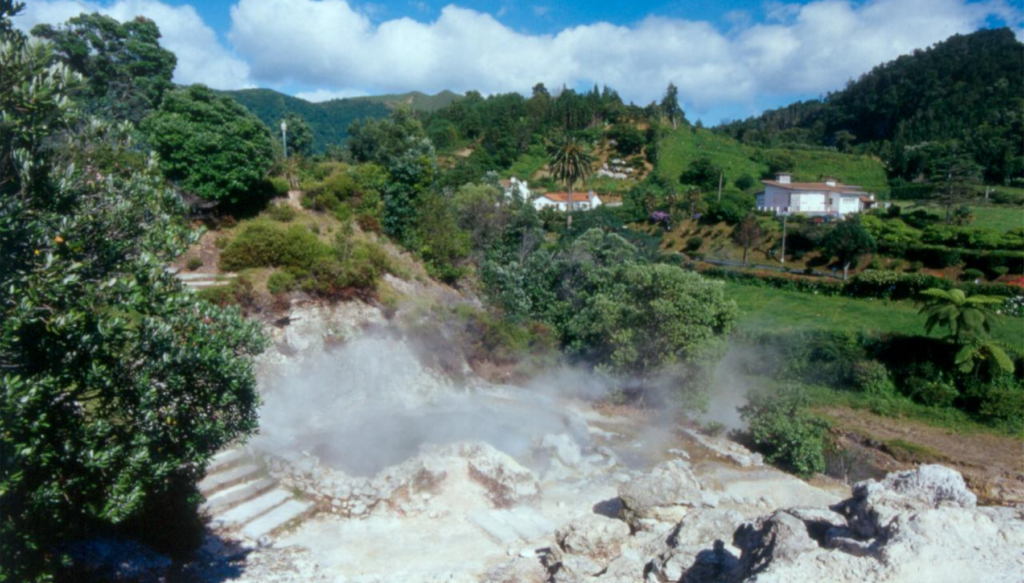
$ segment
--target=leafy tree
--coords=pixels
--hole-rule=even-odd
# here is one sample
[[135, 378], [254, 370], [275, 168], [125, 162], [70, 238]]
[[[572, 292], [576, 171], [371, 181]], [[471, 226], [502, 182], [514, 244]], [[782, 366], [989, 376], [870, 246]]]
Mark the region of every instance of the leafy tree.
[[739, 189], [743, 191], [747, 191], [752, 188], [755, 184], [754, 180], [751, 176], [747, 174], [743, 174], [735, 180], [734, 185]]
[[1003, 303], [1000, 297], [981, 295], [967, 296], [963, 290], [932, 288], [922, 292], [918, 298], [919, 314], [927, 316], [925, 328], [929, 334], [937, 327], [947, 328], [950, 332], [950, 336], [956, 343], [961, 343], [968, 337], [983, 336], [990, 332], [991, 322], [995, 316], [994, 311]]
[[791, 172], [795, 169], [796, 163], [794, 158], [789, 152], [781, 151], [773, 152], [768, 156], [767, 162], [768, 168], [765, 174], [766, 178], [774, 179], [780, 173]]
[[282, 121], [287, 124], [286, 138], [287, 152], [290, 156], [300, 155], [301, 156], [308, 156], [312, 151], [314, 137], [309, 125], [302, 117], [295, 113], [289, 112], [284, 117]]
[[273, 161], [272, 133], [261, 121], [232, 99], [219, 95], [201, 84], [168, 92], [160, 108], [144, 120], [141, 126], [159, 157], [159, 163], [165, 175], [186, 191], [211, 201], [225, 201], [236, 204], [244, 200], [265, 176]]
[[640, 153], [645, 143], [644, 135], [633, 124], [616, 124], [609, 129], [607, 134], [608, 138], [616, 142], [615, 149], [621, 156], [629, 156], [635, 154]]
[[758, 245], [763, 237], [763, 232], [755, 215], [749, 213], [735, 228], [732, 234], [732, 240], [743, 248], [743, 265], [747, 266], [748, 253], [750, 248]]
[[856, 264], [862, 255], [873, 251], [876, 246], [875, 240], [856, 217], [850, 217], [839, 223], [826, 234], [822, 242], [823, 251], [831, 257], [835, 256], [843, 267], [843, 281], [847, 279], [849, 267]]
[[685, 120], [685, 115], [678, 101], [678, 89], [674, 84], [670, 82], [660, 104], [660, 108], [662, 115], [670, 120], [674, 129], [677, 129], [678, 123]]
[[981, 167], [970, 158], [958, 152], [955, 144], [947, 145], [947, 151], [938, 159], [930, 161], [928, 172], [929, 181], [935, 186], [937, 196], [943, 201], [946, 208], [946, 223], [950, 224], [954, 222], [953, 209], [958, 203], [973, 194], [974, 186], [981, 182]]
[[111, 17], [96, 13], [79, 15], [56, 27], [42, 23], [32, 29], [32, 35], [47, 40], [53, 49], [55, 57], [88, 80], [85, 96], [85, 110], [108, 118], [138, 122], [161, 103], [163, 96], [172, 86], [171, 81], [177, 60], [176, 56], [159, 45], [160, 31], [154, 22], [142, 16], [121, 24]]
[[455, 283], [466, 271], [460, 264], [468, 257], [470, 250], [470, 234], [459, 226], [457, 213], [454, 205], [441, 194], [434, 192], [426, 192], [418, 200], [416, 240], [418, 244], [418, 251], [425, 261], [428, 270], [435, 277], [449, 284]]
[[[135, 159], [127, 128], [96, 122], [83, 125], [80, 134], [57, 134], [70, 120], [68, 93], [74, 79], [65, 66], [37, 58], [45, 53], [35, 44], [12, 43], [6, 32], [1, 50], [4, 61], [2, 115], [15, 135], [2, 146], [17, 148], [16, 176], [4, 182], [0, 203], [0, 312], [0, 509], [1, 581], [44, 581], [60, 566], [59, 543], [106, 525], [148, 524], [141, 530], [160, 551], [180, 551], [201, 536], [195, 485], [209, 457], [223, 446], [256, 430], [258, 397], [251, 358], [265, 347], [258, 323], [244, 321], [238, 312], [207, 305], [163, 270], [168, 261], [184, 252], [199, 234], [189, 230], [181, 200], [145, 165]], [[25, 90], [8, 93], [8, 83]]]
[[707, 156], [701, 156], [690, 163], [685, 171], [681, 174], [679, 179], [682, 184], [687, 185], [695, 186], [699, 188], [704, 192], [711, 192], [717, 189], [718, 182], [722, 169], [714, 164]]
[[739, 409], [742, 417], [748, 424], [748, 431], [754, 443], [764, 452], [767, 461], [788, 467], [800, 476], [807, 477], [825, 471], [826, 466], [824, 453], [828, 446], [828, 422], [808, 412], [810, 401], [805, 392], [796, 385], [787, 385], [774, 394], [762, 390], [748, 394], [748, 403]]
[[553, 177], [564, 184], [567, 190], [568, 196], [567, 228], [571, 229], [573, 211], [575, 204], [573, 193], [574, 186], [579, 182], [586, 179], [592, 173], [592, 157], [576, 139], [571, 137], [552, 151], [549, 165]]

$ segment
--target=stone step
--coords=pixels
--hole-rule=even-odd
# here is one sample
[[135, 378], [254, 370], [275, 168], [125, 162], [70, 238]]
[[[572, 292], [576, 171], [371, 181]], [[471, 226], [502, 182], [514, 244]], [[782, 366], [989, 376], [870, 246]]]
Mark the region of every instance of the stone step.
[[246, 524], [277, 507], [292, 498], [292, 494], [285, 490], [275, 488], [243, 503], [214, 517], [211, 524], [216, 528], [233, 529]]
[[233, 449], [220, 452], [213, 456], [207, 466], [206, 471], [207, 475], [216, 473], [224, 470], [230, 467], [237, 465], [248, 458], [247, 453], [240, 449]]
[[258, 540], [264, 536], [271, 534], [293, 521], [306, 517], [314, 511], [315, 507], [312, 503], [295, 499], [291, 499], [262, 516], [250, 522], [241, 530], [241, 534], [245, 537], [252, 540]]
[[177, 273], [176, 276], [179, 280], [186, 282], [192, 281], [209, 280], [215, 280], [219, 278], [228, 278], [228, 279], [237, 277], [237, 274], [202, 273], [190, 272], [192, 273]]
[[277, 485], [276, 480], [268, 477], [238, 484], [215, 493], [204, 503], [203, 510], [210, 515], [221, 513], [235, 506], [255, 497]]
[[202, 281], [187, 281], [183, 282], [185, 286], [193, 289], [197, 289], [226, 286], [230, 285], [230, 281], [204, 280]]
[[507, 522], [527, 543], [544, 537], [554, 532], [557, 527], [531, 507], [521, 506], [508, 511]]
[[521, 537], [515, 530], [505, 523], [498, 511], [484, 510], [474, 510], [468, 514], [469, 519], [483, 530], [488, 535], [497, 542], [503, 545], [509, 545], [521, 542]]
[[260, 472], [260, 468], [253, 464], [245, 464], [232, 467], [224, 471], [208, 475], [199, 483], [200, 492], [207, 498], [218, 491], [242, 482], [251, 480]]

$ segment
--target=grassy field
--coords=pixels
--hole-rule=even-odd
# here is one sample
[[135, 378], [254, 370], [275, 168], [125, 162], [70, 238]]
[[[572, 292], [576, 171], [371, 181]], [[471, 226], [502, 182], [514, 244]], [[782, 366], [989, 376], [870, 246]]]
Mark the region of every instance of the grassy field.
[[[756, 180], [767, 170], [767, 164], [754, 160], [759, 153], [758, 149], [746, 146], [730, 137], [713, 133], [708, 130], [682, 127], [667, 136], [661, 144], [657, 168], [660, 175], [674, 183], [690, 162], [705, 155], [716, 165], [724, 169], [726, 179], [730, 185], [739, 177], [745, 174]], [[879, 160], [862, 155], [850, 155], [824, 150], [767, 150], [762, 153], [767, 156], [775, 152], [785, 152], [792, 156], [796, 164], [794, 169], [795, 179], [802, 181], [815, 181], [825, 176], [834, 176], [844, 183], [861, 185], [867, 190], [876, 192], [887, 189], [884, 167]]]
[[[920, 316], [912, 303], [823, 296], [758, 287], [726, 282], [726, 295], [736, 301], [742, 312], [738, 324], [740, 330], [794, 330], [873, 331], [883, 333], [924, 335], [924, 317]], [[1024, 320], [1012, 318], [1001, 318], [993, 327], [993, 338], [1018, 351], [1024, 351]], [[936, 330], [933, 335], [941, 336], [942, 332]]]
[[[1024, 228], [1024, 207], [1017, 206], [969, 205], [975, 217], [970, 226], [989, 228], [1003, 232], [1018, 228]], [[906, 213], [922, 208], [944, 219], [946, 211], [944, 206], [933, 203], [927, 203], [899, 202], [898, 204]]]

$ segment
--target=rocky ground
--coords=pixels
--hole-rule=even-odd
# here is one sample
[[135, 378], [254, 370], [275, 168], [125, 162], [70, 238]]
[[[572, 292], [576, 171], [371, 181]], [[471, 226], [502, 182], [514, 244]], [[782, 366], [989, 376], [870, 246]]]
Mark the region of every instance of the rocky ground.
[[248, 445], [217, 457], [206, 478], [212, 533], [197, 557], [181, 565], [137, 550], [98, 545], [82, 550], [99, 564], [126, 553], [139, 557], [138, 562], [120, 560], [99, 579], [129, 581], [402, 583], [757, 582], [968, 581], [1024, 582], [1024, 512], [1018, 507], [980, 507], [959, 473], [938, 465], [925, 465], [852, 486], [825, 481], [812, 485], [763, 464], [759, 456], [730, 441], [675, 427], [633, 410], [598, 405], [575, 388], [589, 378], [568, 372], [527, 387], [495, 386], [471, 377], [455, 383], [426, 364], [398, 333], [380, 333], [393, 321], [371, 306], [354, 302], [335, 307], [299, 306], [270, 330], [274, 345], [259, 364], [265, 402], [261, 434]]

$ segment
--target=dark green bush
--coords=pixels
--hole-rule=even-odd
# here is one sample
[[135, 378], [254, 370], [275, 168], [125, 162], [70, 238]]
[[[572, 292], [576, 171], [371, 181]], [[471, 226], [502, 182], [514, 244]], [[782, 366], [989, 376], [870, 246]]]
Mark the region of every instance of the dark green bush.
[[188, 259], [186, 266], [189, 271], [195, 271], [203, 266], [203, 260], [199, 257], [192, 257]]
[[280, 222], [289, 222], [295, 219], [297, 212], [294, 208], [287, 204], [273, 204], [267, 210], [267, 215], [274, 220]]
[[686, 245], [686, 249], [691, 252], [699, 250], [703, 246], [704, 242], [703, 238], [699, 236], [693, 236], [688, 239]]
[[964, 280], [969, 281], [981, 280], [984, 279], [984, 273], [980, 270], [972, 268], [968, 268], [963, 271], [960, 277]]
[[748, 430], [752, 441], [764, 454], [767, 461], [781, 465], [804, 477], [825, 471], [825, 452], [828, 447], [828, 422], [810, 413], [808, 408], [809, 400], [803, 390], [792, 384], [774, 393], [754, 392], [748, 395], [748, 403], [740, 409], [742, 418], [748, 422]]
[[296, 277], [293, 273], [286, 270], [278, 270], [271, 274], [268, 279], [267, 284], [268, 291], [273, 294], [285, 293], [293, 290], [296, 286]]
[[887, 396], [895, 393], [895, 387], [887, 369], [882, 363], [874, 360], [856, 362], [852, 368], [855, 387], [860, 391], [875, 396]]
[[290, 189], [290, 186], [288, 180], [282, 177], [271, 177], [269, 181], [275, 195], [279, 197], [287, 196]]
[[220, 263], [222, 270], [233, 271], [254, 267], [295, 267], [307, 269], [319, 258], [331, 254], [331, 247], [321, 242], [313, 233], [304, 227], [296, 225], [286, 229], [269, 222], [255, 222], [246, 226], [229, 244], [221, 254]]

